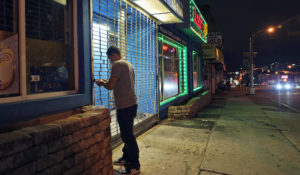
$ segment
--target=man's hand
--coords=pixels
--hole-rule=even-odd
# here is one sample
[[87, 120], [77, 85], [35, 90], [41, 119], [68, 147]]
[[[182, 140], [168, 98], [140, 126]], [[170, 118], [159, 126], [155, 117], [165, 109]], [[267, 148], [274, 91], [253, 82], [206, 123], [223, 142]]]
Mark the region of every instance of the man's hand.
[[97, 81], [96, 79], [96, 83], [98, 86], [102, 86], [105, 85], [108, 81], [109, 80], [102, 79], [98, 79]]
[[111, 76], [109, 80], [103, 79], [96, 80], [96, 84], [99, 86], [104, 86], [106, 89], [111, 90], [115, 87], [116, 83], [118, 80], [118, 78], [116, 77]]

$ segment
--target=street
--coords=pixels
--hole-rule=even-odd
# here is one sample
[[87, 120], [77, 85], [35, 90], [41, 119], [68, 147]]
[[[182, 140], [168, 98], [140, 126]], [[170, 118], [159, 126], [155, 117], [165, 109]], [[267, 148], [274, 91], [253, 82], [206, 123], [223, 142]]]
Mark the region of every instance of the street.
[[258, 95], [262, 95], [266, 97], [271, 99], [279, 105], [287, 105], [287, 106], [297, 110], [300, 111], [300, 105], [299, 107], [300, 101], [300, 89], [295, 89], [288, 91], [279, 91], [273, 87], [271, 86], [262, 86], [260, 87], [256, 87], [256, 94]]

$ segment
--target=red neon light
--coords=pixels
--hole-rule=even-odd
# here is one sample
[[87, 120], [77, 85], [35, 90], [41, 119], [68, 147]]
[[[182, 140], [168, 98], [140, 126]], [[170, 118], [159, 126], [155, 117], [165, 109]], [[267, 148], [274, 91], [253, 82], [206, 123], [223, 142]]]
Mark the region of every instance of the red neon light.
[[167, 45], [163, 45], [163, 51], [165, 52], [169, 49]]
[[194, 9], [194, 21], [196, 25], [200, 28], [201, 31], [202, 29], [203, 34], [205, 29], [204, 28], [204, 24], [203, 19], [202, 19], [200, 14], [197, 12], [197, 8], [195, 6]]

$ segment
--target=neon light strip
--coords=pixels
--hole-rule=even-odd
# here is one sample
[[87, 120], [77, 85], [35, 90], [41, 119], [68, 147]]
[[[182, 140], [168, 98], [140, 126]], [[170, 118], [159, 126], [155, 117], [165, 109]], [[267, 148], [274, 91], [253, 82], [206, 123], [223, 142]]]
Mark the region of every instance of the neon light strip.
[[[180, 57], [179, 64], [179, 80], [180, 78], [179, 84], [180, 82], [179, 88], [180, 86], [179, 92], [179, 93], [181, 93], [174, 97], [172, 97], [160, 102], [160, 106], [161, 106], [178, 98], [188, 94], [188, 86], [187, 67], [187, 47], [161, 34], [159, 34], [158, 39], [162, 41], [162, 42], [178, 49], [179, 53], [179, 59]], [[183, 62], [183, 75], [182, 72], [182, 60]], [[181, 54], [183, 51], [183, 59]], [[183, 84], [183, 90], [182, 87], [182, 82]]]
[[200, 90], [202, 88], [202, 84], [200, 87], [193, 89], [194, 92]]
[[190, 27], [191, 30], [198, 36], [199, 36], [204, 43], [207, 43], [207, 40], [206, 40], [200, 35], [198, 33], [193, 27]]
[[[202, 71], [201, 71], [201, 66], [200, 66], [200, 86], [195, 88], [195, 89], [193, 89], [193, 92], [198, 91], [199, 90], [202, 89], [203, 86], [203, 84], [202, 84]], [[193, 53], [193, 55], [200, 54], [198, 52], [195, 51], [192, 52]], [[201, 63], [200, 63], [201, 64]], [[194, 66], [194, 65], [193, 65]], [[193, 77], [194, 78], [194, 77]], [[193, 80], [194, 80], [194, 79]]]

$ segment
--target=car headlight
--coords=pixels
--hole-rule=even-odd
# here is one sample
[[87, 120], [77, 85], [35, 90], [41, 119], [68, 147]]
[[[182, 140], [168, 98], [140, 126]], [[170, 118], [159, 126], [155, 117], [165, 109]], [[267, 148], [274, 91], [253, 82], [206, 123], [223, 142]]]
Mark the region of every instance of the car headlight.
[[283, 88], [282, 87], [282, 85], [281, 84], [277, 84], [276, 88], [279, 89]]
[[286, 89], [290, 89], [291, 87], [291, 85], [290, 84], [286, 84], [285, 87]]

